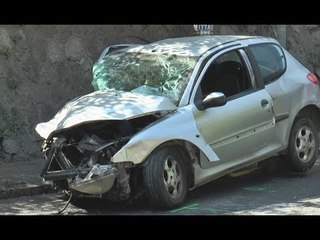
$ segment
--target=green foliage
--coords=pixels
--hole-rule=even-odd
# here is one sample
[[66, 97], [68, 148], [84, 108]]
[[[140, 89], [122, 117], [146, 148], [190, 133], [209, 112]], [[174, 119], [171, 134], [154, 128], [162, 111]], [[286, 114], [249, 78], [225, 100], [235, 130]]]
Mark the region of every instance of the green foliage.
[[5, 158], [4, 153], [1, 148], [1, 143], [3, 139], [3, 138], [5, 135], [5, 130], [4, 129], [0, 129], [0, 160], [6, 159]]
[[4, 57], [5, 57], [6, 60], [8, 60], [10, 56], [10, 49], [8, 47], [1, 45], [0, 46], [0, 55]]
[[12, 36], [10, 36], [10, 38], [15, 44], [21, 41], [22, 40], [22, 36], [20, 34], [16, 34]]
[[0, 149], [0, 160], [4, 160], [5, 159], [5, 155], [3, 151]]
[[25, 124], [23, 120], [22, 119], [21, 114], [19, 114], [18, 110], [14, 108], [11, 108], [11, 111], [8, 111], [0, 107], [0, 120], [2, 120], [4, 124], [4, 128], [2, 129], [0, 129], [0, 138], [6, 136], [10, 136], [15, 137], [25, 132]]
[[18, 79], [10, 77], [11, 78], [7, 78], [6, 81], [8, 87], [13, 90], [17, 89], [20, 85], [21, 83], [22, 82]]
[[5, 130], [4, 129], [0, 129], [0, 140], [2, 140], [5, 135]]

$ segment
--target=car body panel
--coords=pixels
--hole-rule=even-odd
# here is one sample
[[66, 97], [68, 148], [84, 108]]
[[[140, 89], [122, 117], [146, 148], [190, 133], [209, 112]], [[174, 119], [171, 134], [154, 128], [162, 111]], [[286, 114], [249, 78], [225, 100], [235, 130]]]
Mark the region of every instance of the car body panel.
[[[216, 154], [224, 161], [233, 161], [242, 158], [262, 149], [269, 145], [274, 133], [274, 118], [272, 109], [272, 99], [264, 89], [262, 89], [227, 102], [227, 104], [223, 106], [210, 108], [203, 111], [195, 110], [194, 112], [196, 123], [205, 140], [211, 147]], [[266, 106], [261, 106], [261, 101], [266, 100], [270, 103]]]
[[258, 162], [265, 159], [269, 157], [275, 156], [277, 155], [275, 151], [277, 148], [276, 144], [272, 143], [265, 148], [261, 150], [255, 152], [248, 156], [232, 161], [219, 161], [209, 167], [203, 168], [202, 165], [197, 162], [193, 163], [194, 175], [194, 183], [193, 188], [200, 186], [213, 180], [220, 177], [233, 172], [240, 169]]
[[54, 117], [53, 119], [45, 123], [41, 123], [36, 126], [36, 131], [44, 138], [48, 138], [50, 134], [56, 131], [72, 127], [81, 124], [95, 121], [110, 120], [123, 120], [142, 116], [148, 114], [164, 111], [173, 111], [178, 108], [166, 98], [159, 96], [149, 96], [141, 94], [112, 90], [105, 90], [103, 91], [97, 91], [75, 99], [66, 104]]
[[172, 38], [158, 41], [153, 43], [132, 48], [127, 51], [130, 52], [135, 52], [152, 53], [156, 54], [161, 53], [165, 54], [167, 53], [186, 56], [200, 56], [206, 53], [210, 49], [229, 42], [233, 42], [239, 40], [254, 38], [258, 38], [260, 37], [247, 36], [225, 35], [223, 36], [215, 36], [214, 38], [211, 36], [198, 36], [179, 38]]
[[136, 164], [142, 163], [150, 154], [154, 150], [159, 146], [164, 143], [177, 140], [182, 140], [193, 144], [199, 148], [206, 156], [211, 161], [218, 161], [219, 159], [217, 155], [212, 150], [208, 144], [204, 140], [195, 123], [191, 108], [194, 106], [189, 105], [181, 108], [175, 112], [168, 115], [134, 135], [127, 144], [120, 149], [112, 158], [112, 162], [116, 163], [121, 162], [132, 162]]
[[303, 66], [289, 53], [283, 49], [284, 50], [287, 62], [287, 70], [280, 78], [264, 87], [273, 100], [273, 109], [275, 116], [288, 115], [288, 117], [279, 122], [276, 123], [275, 128], [275, 136], [274, 141], [279, 144], [281, 149], [285, 149], [288, 144], [291, 127], [299, 111], [307, 106], [315, 106], [316, 108], [320, 108], [320, 101], [319, 86], [312, 83], [307, 79], [307, 75], [311, 72]]

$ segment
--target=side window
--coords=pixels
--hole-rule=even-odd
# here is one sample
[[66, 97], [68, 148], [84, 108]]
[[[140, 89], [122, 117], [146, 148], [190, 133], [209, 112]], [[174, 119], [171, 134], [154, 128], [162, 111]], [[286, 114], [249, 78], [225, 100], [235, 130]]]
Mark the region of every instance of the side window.
[[285, 57], [283, 52], [280, 47], [274, 44], [260, 44], [258, 45], [250, 46], [249, 48], [251, 51], [256, 61], [262, 78], [265, 84], [267, 84], [277, 79], [284, 73], [286, 66]]
[[236, 50], [234, 50], [224, 54], [220, 56], [211, 63], [206, 72], [200, 84], [202, 95], [202, 100], [208, 95], [213, 92], [221, 92], [225, 94], [227, 98], [228, 98], [252, 88], [252, 84], [247, 72], [246, 68], [240, 56]]

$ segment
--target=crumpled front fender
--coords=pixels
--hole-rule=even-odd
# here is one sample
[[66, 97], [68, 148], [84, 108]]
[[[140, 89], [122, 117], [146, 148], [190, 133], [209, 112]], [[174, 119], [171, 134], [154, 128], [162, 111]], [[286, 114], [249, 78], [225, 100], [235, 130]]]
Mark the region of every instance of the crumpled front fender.
[[146, 128], [139, 132], [131, 138], [129, 142], [125, 145], [112, 157], [111, 161], [115, 163], [122, 162], [132, 162], [133, 164], [137, 164], [141, 163], [161, 144], [169, 141], [178, 140], [188, 141], [198, 147], [207, 157], [211, 161], [218, 161], [219, 159], [217, 155], [212, 150], [201, 135], [197, 128], [192, 112], [192, 107], [191, 105], [181, 108], [177, 111], [166, 116], [157, 123]]

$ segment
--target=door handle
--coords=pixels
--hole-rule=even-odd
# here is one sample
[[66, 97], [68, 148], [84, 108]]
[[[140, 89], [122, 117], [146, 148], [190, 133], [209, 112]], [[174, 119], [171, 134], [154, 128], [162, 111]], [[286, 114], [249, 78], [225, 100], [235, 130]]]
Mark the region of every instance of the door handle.
[[264, 109], [269, 103], [268, 100], [264, 99], [262, 100], [261, 101], [261, 105]]

